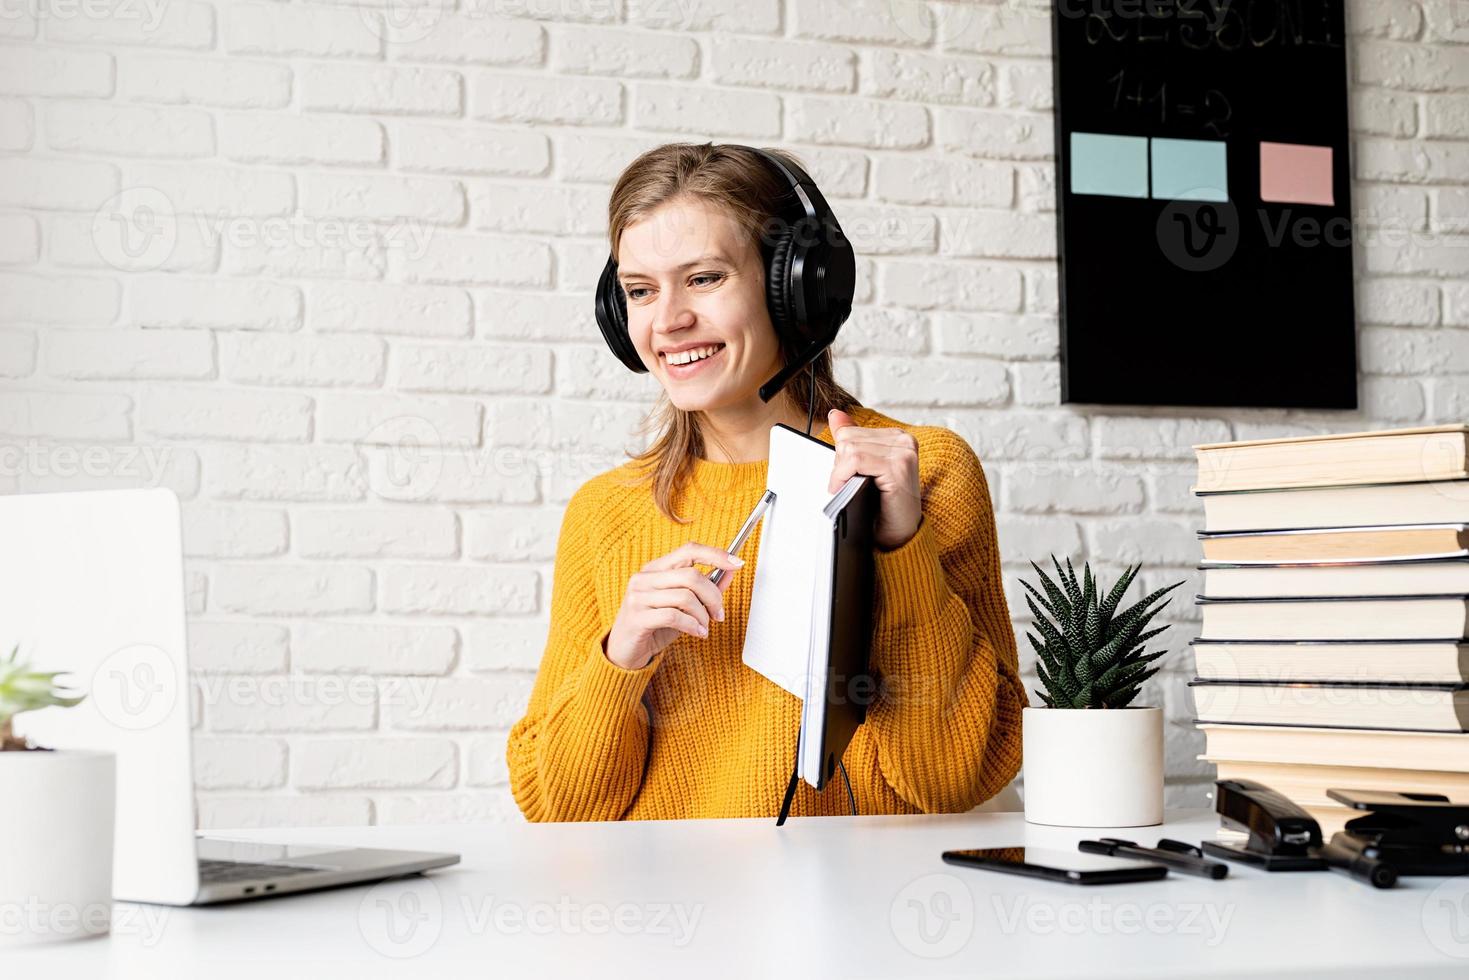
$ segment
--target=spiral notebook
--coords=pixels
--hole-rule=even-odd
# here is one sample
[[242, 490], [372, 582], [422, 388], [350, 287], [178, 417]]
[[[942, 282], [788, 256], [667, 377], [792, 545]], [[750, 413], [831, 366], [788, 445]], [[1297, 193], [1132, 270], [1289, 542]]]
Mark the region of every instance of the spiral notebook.
[[864, 716], [875, 689], [869, 671], [872, 605], [875, 574], [872, 531], [879, 507], [878, 490], [870, 476], [852, 476], [835, 495], [826, 492], [835, 459], [835, 448], [787, 425], [778, 424], [771, 429], [767, 488], [776, 494], [763, 519], [742, 662], [803, 701], [797, 767], [801, 777], [816, 789], [822, 789]]

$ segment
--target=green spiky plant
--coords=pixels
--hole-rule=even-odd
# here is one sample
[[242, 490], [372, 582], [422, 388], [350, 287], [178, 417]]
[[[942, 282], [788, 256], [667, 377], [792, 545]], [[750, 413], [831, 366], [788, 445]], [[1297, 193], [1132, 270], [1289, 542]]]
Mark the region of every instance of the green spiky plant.
[[35, 672], [28, 661], [23, 662], [18, 659], [18, 643], [6, 660], [0, 660], [0, 751], [23, 751], [32, 748], [25, 739], [15, 737], [12, 728], [13, 718], [18, 714], [51, 706], [70, 707], [79, 703], [86, 697], [67, 690], [55, 680], [64, 672]]
[[1183, 581], [1160, 588], [1119, 613], [1116, 607], [1142, 565], [1129, 566], [1103, 598], [1101, 585], [1085, 563], [1083, 581], [1079, 583], [1068, 557], [1064, 570], [1052, 554], [1059, 585], [1032, 561], [1045, 592], [1022, 580], [1030, 595], [1025, 597], [1044, 642], [1028, 631], [1026, 635], [1039, 657], [1036, 670], [1044, 690], [1035, 692], [1048, 708], [1124, 708], [1132, 702], [1144, 682], [1160, 669], [1152, 664], [1167, 652], [1147, 653], [1146, 642], [1167, 629], [1167, 625], [1144, 631], [1150, 621], [1170, 600], [1153, 604]]

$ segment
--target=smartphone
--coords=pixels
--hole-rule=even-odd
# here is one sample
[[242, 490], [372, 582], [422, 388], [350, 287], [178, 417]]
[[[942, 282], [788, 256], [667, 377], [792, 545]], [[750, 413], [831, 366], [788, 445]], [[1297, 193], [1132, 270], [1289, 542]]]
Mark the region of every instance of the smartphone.
[[1113, 857], [1055, 850], [1016, 846], [984, 849], [944, 851], [942, 857], [946, 863], [1073, 884], [1090, 885], [1156, 880], [1167, 876], [1168, 869], [1164, 865]]

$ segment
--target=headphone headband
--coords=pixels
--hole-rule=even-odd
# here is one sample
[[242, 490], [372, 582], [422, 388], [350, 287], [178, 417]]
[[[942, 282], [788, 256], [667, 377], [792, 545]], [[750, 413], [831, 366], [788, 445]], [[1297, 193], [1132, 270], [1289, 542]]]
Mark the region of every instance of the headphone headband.
[[[833, 341], [850, 313], [855, 287], [855, 260], [851, 246], [820, 190], [803, 169], [760, 148], [724, 143], [754, 152], [783, 176], [800, 204], [803, 216], [780, 229], [770, 244], [765, 270], [767, 307], [780, 341], [797, 352], [793, 360], [758, 390], [767, 403], [798, 372], [817, 358]], [[597, 285], [595, 309], [599, 329], [611, 350], [629, 369], [641, 374], [647, 371], [628, 334], [625, 297], [617, 277], [617, 263], [609, 256]]]
[[766, 161], [786, 179], [801, 205], [805, 216], [822, 222], [825, 217], [830, 217], [834, 225], [835, 219], [828, 204], [815, 183], [803, 169], [793, 163], [789, 164], [763, 149], [755, 147], [747, 147]]

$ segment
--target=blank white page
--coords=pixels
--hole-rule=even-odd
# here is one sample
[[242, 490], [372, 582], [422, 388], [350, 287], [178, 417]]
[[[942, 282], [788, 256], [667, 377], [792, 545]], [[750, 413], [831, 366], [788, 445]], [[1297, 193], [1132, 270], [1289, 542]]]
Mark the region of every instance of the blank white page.
[[835, 462], [835, 450], [826, 444], [777, 425], [771, 429], [767, 488], [777, 495], [763, 519], [742, 662], [799, 698], [804, 699], [807, 680], [814, 576], [823, 547], [829, 559], [832, 522], [821, 512], [834, 495], [826, 491]]

